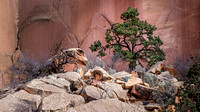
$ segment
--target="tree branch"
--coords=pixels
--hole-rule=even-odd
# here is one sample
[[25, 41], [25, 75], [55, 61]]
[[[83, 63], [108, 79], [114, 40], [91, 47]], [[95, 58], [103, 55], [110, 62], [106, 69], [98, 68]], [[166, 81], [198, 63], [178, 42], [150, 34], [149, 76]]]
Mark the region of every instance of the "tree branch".
[[126, 41], [126, 36], [124, 36], [123, 41], [126, 45], [126, 48], [131, 52], [130, 46], [129, 45]]

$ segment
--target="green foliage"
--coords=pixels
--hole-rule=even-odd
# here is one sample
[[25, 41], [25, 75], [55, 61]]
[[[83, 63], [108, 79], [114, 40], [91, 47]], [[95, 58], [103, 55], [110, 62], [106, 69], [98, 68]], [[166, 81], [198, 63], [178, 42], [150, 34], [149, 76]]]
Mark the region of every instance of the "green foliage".
[[188, 80], [184, 82], [183, 87], [179, 88], [178, 93], [175, 95], [179, 97], [179, 103], [175, 103], [175, 108], [177, 112], [187, 112], [185, 111], [199, 112], [200, 110], [200, 63], [195, 63], [191, 65], [189, 69], [188, 74], [187, 73]]
[[152, 65], [159, 61], [161, 61], [165, 59], [165, 55], [163, 51], [159, 48], [163, 43], [159, 37], [158, 36], [154, 36], [153, 33], [156, 29], [156, 27], [146, 22], [139, 19], [139, 14], [137, 9], [133, 9], [129, 7], [126, 11], [121, 14], [121, 19], [125, 22], [121, 23], [116, 23], [111, 25], [111, 28], [108, 28], [105, 34], [106, 35], [105, 39], [107, 44], [104, 47], [99, 40], [94, 42], [89, 48], [90, 48], [92, 52], [98, 52], [98, 56], [103, 56], [108, 55], [104, 52], [108, 49], [113, 49], [113, 54], [118, 53], [122, 54], [120, 58], [121, 58], [125, 61], [129, 62], [129, 66], [130, 68], [134, 68], [138, 63], [141, 64], [140, 60], [141, 61], [146, 61], [150, 67]]
[[174, 84], [172, 82], [168, 81], [162, 84], [160, 84], [159, 83], [158, 88], [156, 92], [153, 92], [153, 99], [162, 106], [163, 111], [168, 111], [166, 110], [168, 106], [169, 105], [173, 102], [175, 98], [175, 94], [176, 88]]

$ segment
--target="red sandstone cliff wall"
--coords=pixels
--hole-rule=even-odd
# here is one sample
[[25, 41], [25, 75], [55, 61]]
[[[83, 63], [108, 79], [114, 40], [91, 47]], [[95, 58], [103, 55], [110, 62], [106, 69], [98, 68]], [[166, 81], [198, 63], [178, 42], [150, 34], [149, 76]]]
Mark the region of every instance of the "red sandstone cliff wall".
[[0, 49], [0, 70], [5, 68], [2, 66], [7, 66], [11, 64], [11, 57], [15, 50], [17, 46], [17, 37], [16, 39], [17, 31], [17, 15], [18, 7], [17, 0], [1, 0], [0, 3], [0, 10], [1, 8], [0, 15]]
[[142, 13], [140, 14], [142, 14], [141, 18], [145, 20], [147, 20], [152, 24], [156, 25], [158, 28], [156, 34], [160, 36], [164, 42], [164, 44], [163, 48], [167, 54], [167, 58], [166, 62], [170, 64], [172, 64], [178, 59], [185, 60], [183, 59], [188, 59], [191, 55], [195, 55], [196, 53], [200, 53], [200, 1], [198, 0], [143, 0], [142, 4], [138, 5], [137, 5]]
[[19, 11], [19, 42], [20, 49], [24, 52], [28, 51], [30, 54], [36, 57], [40, 57], [40, 55], [46, 55], [50, 56], [50, 54], [54, 54], [56, 53], [51, 51], [55, 51], [58, 48], [65, 48], [78, 47], [78, 42], [74, 34], [71, 33], [71, 28], [67, 25], [69, 24], [68, 20], [70, 15], [70, 13], [68, 10], [68, 4], [67, 0], [36, 0], [20, 0], [19, 3], [20, 4]]
[[[0, 37], [1, 41], [0, 54], [0, 64], [1, 68], [10, 65], [12, 62], [12, 56], [17, 46], [24, 52], [27, 51], [35, 57], [40, 57], [40, 55], [46, 55], [50, 56], [57, 52], [51, 52], [63, 48], [79, 47], [85, 50], [87, 54], [91, 54], [89, 47], [92, 42], [96, 40], [104, 40], [104, 34], [106, 29], [114, 22], [120, 22], [120, 14], [129, 7], [134, 7], [139, 9], [141, 19], [146, 20], [152, 24], [156, 25], [158, 29], [155, 34], [159, 35], [164, 42], [163, 48], [167, 55], [166, 63], [173, 64], [178, 59], [188, 59], [191, 54], [200, 53], [200, 1], [198, 0], [18, 0], [0, 0], [0, 7], [1, 10], [0, 15]], [[18, 33], [17, 30], [17, 22], [18, 24]], [[17, 12], [19, 9], [19, 17]], [[18, 21], [17, 16], [19, 19], [19, 23]], [[3, 79], [8, 79], [7, 77]]]
[[[63, 47], [67, 48], [79, 46], [80, 47], [90, 54], [90, 52], [88, 48], [91, 43], [96, 40], [104, 40], [104, 34], [110, 23], [120, 22], [120, 14], [130, 6], [133, 7], [138, 8], [141, 14], [141, 19], [146, 20], [152, 24], [156, 25], [158, 28], [156, 34], [160, 36], [164, 42], [163, 48], [167, 55], [167, 63], [173, 63], [176, 58], [186, 59], [192, 54], [199, 52], [200, 46], [199, 32], [200, 16], [200, 0], [190, 0], [192, 1], [184, 0], [117, 0], [55, 0], [52, 2], [45, 0], [36, 0], [32, 1], [22, 0], [20, 2], [20, 24], [23, 28], [19, 31], [20, 37], [20, 46], [22, 51], [28, 50], [34, 54], [37, 54], [37, 56], [42, 52], [49, 53], [49, 49], [55, 48], [55, 45], [64, 39], [62, 46]], [[23, 26], [28, 20], [29, 24]], [[78, 42], [78, 45], [75, 43]]]
[[6, 74], [2, 74], [2, 70], [3, 72], [7, 67], [11, 65], [12, 61], [12, 56], [15, 51], [15, 50], [17, 46], [17, 19], [18, 15], [17, 10], [18, 12], [18, 7], [17, 0], [0, 0], [0, 36], [0, 89], [6, 85], [8, 85], [10, 82], [10, 77]]

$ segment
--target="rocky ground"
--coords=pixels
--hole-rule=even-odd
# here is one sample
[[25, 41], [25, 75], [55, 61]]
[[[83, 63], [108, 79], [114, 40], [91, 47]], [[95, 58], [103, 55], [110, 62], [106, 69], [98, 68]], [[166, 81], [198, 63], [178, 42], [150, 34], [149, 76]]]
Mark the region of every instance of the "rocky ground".
[[[83, 52], [79, 49], [72, 49], [65, 52], [71, 55], [73, 54], [74, 58], [79, 59], [79, 62], [84, 61], [84, 63], [80, 63], [74, 68], [80, 68], [75, 70], [71, 71], [66, 66], [61, 69], [67, 68], [67, 70], [61, 70], [65, 73], [54, 73], [47, 76], [41, 77], [30, 81], [24, 84], [19, 85], [15, 88], [7, 88], [0, 90], [0, 112], [135, 112], [158, 111], [162, 111], [161, 104], [155, 103], [155, 100], [153, 98], [153, 93], [158, 92], [159, 85], [164, 85], [168, 82], [174, 85], [176, 90], [182, 83], [177, 80], [174, 76], [173, 71], [170, 67], [165, 67], [163, 63], [159, 62], [147, 71], [140, 67], [136, 67], [136, 69], [130, 73], [124, 71], [115, 73], [111, 75], [100, 67], [96, 67], [92, 69], [86, 70], [83, 69], [87, 61], [86, 57], [85, 57]], [[72, 64], [66, 63], [70, 66], [74, 65]], [[60, 60], [56, 57], [53, 57], [57, 60]]]

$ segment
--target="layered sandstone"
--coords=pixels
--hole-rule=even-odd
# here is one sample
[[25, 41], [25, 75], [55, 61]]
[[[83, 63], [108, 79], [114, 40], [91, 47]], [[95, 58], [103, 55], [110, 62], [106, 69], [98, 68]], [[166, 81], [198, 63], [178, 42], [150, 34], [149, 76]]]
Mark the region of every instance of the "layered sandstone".
[[141, 19], [146, 20], [152, 24], [158, 27], [156, 34], [159, 35], [164, 42], [163, 48], [167, 55], [167, 63], [173, 64], [175, 59], [187, 59], [191, 54], [195, 54], [199, 52], [200, 44], [197, 44], [200, 42], [199, 35], [200, 5], [200, 1], [196, 0], [190, 0], [192, 1], [184, 0], [161, 0], [107, 0], [69, 0], [54, 0], [54, 2], [50, 2], [45, 0], [36, 0], [32, 1], [22, 0], [20, 2], [20, 26], [22, 27], [19, 32], [20, 36], [20, 46], [23, 52], [27, 50], [37, 56], [42, 53], [46, 53], [51, 54], [50, 50], [54, 49], [58, 45], [56, 44], [61, 44], [60, 48], [69, 48], [77, 46], [81, 48], [86, 51], [90, 55], [89, 46], [93, 41], [98, 40], [104, 41], [104, 35], [105, 31], [111, 24], [116, 22], [120, 22], [120, 14], [128, 8], [126, 7], [134, 7], [139, 9]]
[[[38, 58], [46, 56], [49, 57], [56, 54], [62, 49], [79, 47], [85, 51], [87, 55], [93, 55], [88, 48], [93, 41], [98, 40], [104, 41], [105, 33], [106, 29], [110, 27], [110, 24], [117, 22], [121, 22], [119, 15], [129, 7], [138, 8], [140, 13], [140, 19], [145, 20], [159, 28], [157, 29], [155, 34], [160, 36], [164, 43], [162, 47], [165, 53], [167, 54], [165, 63], [170, 64], [188, 59], [192, 55], [200, 53], [200, 15], [200, 0], [0, 0], [0, 7], [1, 10], [0, 15], [0, 45], [1, 43], [0, 52], [0, 66], [2, 70], [11, 64], [13, 59], [12, 56], [17, 59], [18, 54], [15, 55], [15, 49], [18, 48], [23, 52], [27, 52], [32, 56]], [[3, 80], [7, 80], [7, 76], [2, 76], [0, 77], [4, 77]]]
[[5, 69], [4, 67], [10, 65], [12, 61], [11, 58], [12, 54], [14, 53], [17, 46], [17, 26], [18, 18], [17, 20], [18, 10], [18, 5], [17, 0], [1, 0], [0, 3], [0, 10], [1, 8], [0, 15], [0, 46], [0, 70]]
[[18, 4], [17, 0], [1, 0], [0, 3], [0, 10], [1, 8], [0, 15], [0, 51], [0, 89], [6, 85], [10, 83], [11, 77], [11, 76], [2, 73], [6, 68], [12, 64], [12, 56], [14, 52], [15, 54], [15, 50], [17, 47], [17, 26], [18, 18], [17, 20], [18, 14]]

